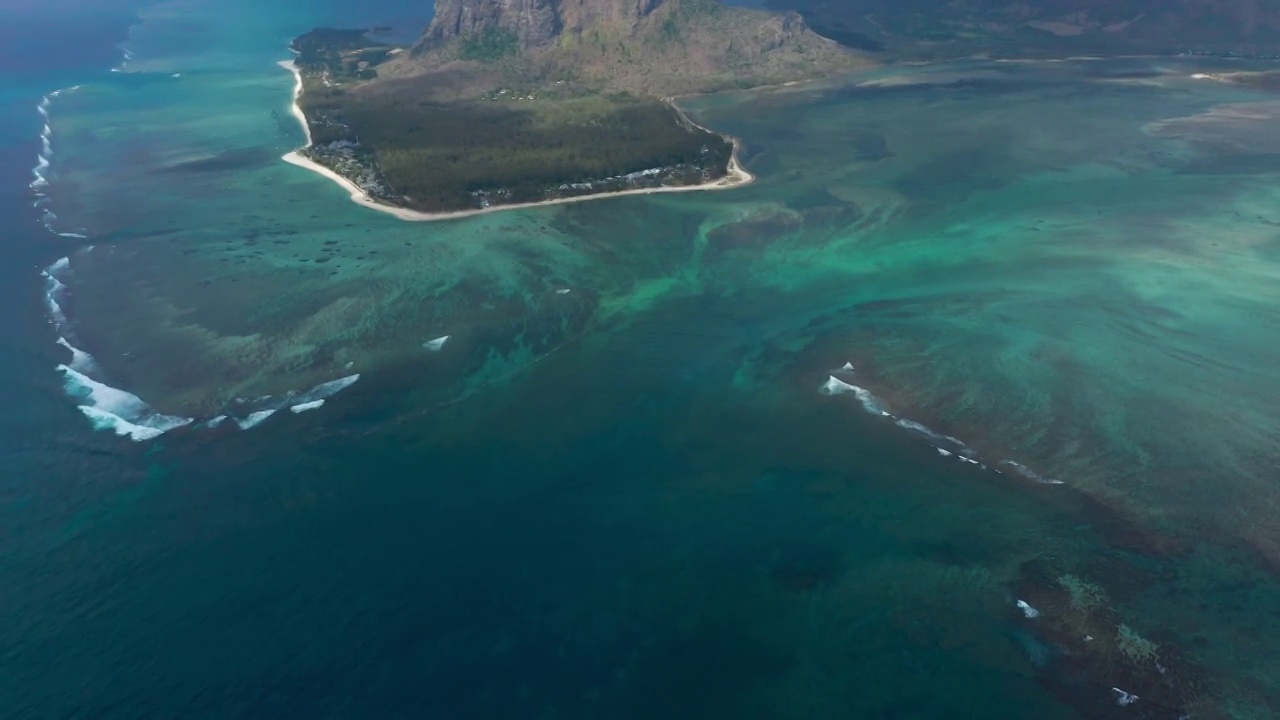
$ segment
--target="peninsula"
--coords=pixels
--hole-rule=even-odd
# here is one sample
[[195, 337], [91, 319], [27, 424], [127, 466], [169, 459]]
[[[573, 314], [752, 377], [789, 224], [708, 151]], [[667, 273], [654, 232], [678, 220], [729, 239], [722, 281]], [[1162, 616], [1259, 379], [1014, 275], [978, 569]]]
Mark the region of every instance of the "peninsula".
[[296, 76], [294, 111], [306, 129], [307, 145], [284, 159], [321, 173], [345, 186], [356, 201], [410, 220], [444, 219], [494, 210], [579, 200], [608, 195], [732, 188], [754, 179], [737, 163], [737, 140], [696, 124], [676, 105], [673, 97], [805, 80], [866, 64], [862, 57], [810, 31], [798, 15], [733, 8], [708, 0], [439, 0], [434, 20], [418, 42], [407, 49], [378, 41], [379, 31], [318, 29], [294, 40], [295, 61], [284, 63]]

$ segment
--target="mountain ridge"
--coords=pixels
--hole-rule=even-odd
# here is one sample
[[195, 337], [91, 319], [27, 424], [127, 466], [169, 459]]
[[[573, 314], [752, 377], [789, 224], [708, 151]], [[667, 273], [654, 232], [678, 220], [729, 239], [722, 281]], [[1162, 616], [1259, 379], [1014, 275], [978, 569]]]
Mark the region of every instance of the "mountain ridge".
[[388, 70], [393, 76], [431, 72], [457, 62], [476, 61], [489, 65], [489, 70], [503, 70], [502, 61], [528, 75], [567, 78], [599, 90], [634, 92], [641, 95], [666, 96], [765, 85], [808, 79], [868, 64], [857, 53], [813, 32], [798, 13], [755, 10], [726, 6], [715, 0], [439, 0], [433, 21], [403, 60]]

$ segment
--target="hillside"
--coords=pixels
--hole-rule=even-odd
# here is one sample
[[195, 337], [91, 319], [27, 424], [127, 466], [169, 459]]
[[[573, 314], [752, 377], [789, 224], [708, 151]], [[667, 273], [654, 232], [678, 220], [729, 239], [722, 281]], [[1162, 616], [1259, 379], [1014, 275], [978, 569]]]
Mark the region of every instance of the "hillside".
[[751, 176], [736, 166], [736, 141], [694, 124], [670, 100], [673, 96], [802, 80], [867, 64], [857, 54], [810, 31], [798, 14], [733, 9], [713, 0], [439, 0], [435, 18], [419, 42], [407, 51], [381, 44], [363, 31], [316, 29], [293, 42], [302, 89], [300, 102], [313, 142], [298, 155], [345, 178], [376, 203], [427, 213], [448, 213], [622, 192], [724, 188], [750, 181]]
[[564, 81], [590, 89], [658, 96], [667, 96], [780, 83], [811, 78], [863, 64], [861, 59], [836, 43], [811, 31], [799, 15], [728, 7], [717, 0], [439, 0], [433, 22], [408, 57], [387, 68], [388, 74], [402, 76], [443, 71], [458, 73], [457, 60], [485, 65], [484, 71], [513, 79]]

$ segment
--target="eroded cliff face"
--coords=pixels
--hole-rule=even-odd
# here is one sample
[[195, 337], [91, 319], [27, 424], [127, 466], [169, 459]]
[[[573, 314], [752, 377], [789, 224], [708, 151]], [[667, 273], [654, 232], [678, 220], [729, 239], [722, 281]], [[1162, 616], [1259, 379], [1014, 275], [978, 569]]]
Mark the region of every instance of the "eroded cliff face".
[[[485, 69], [473, 69], [474, 73], [515, 73], [552, 78], [571, 77], [585, 87], [654, 95], [674, 95], [735, 87], [756, 86], [810, 78], [860, 65], [864, 60], [810, 30], [799, 14], [769, 12], [725, 6], [718, 0], [438, 0], [435, 18], [405, 63], [389, 68], [389, 74], [401, 75], [434, 71], [456, 60], [480, 60]], [[476, 53], [476, 47], [486, 48], [486, 54]]]
[[496, 28], [512, 31], [518, 39], [520, 47], [526, 50], [549, 46], [563, 31], [578, 33], [595, 26], [635, 27], [667, 0], [438, 0], [435, 17], [415, 51], [421, 53], [443, 45], [455, 38], [472, 36]]
[[437, 0], [434, 19], [415, 49], [415, 53], [422, 53], [443, 45], [456, 38], [478, 34], [490, 29], [501, 28], [513, 31], [524, 49], [547, 45], [563, 28], [558, 8], [559, 0]]

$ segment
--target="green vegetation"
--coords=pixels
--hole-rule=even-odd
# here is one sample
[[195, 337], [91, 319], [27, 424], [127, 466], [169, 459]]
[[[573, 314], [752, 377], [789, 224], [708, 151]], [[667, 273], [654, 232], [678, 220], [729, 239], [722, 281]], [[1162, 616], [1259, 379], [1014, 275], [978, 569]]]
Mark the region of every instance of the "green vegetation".
[[483, 31], [463, 39], [459, 49], [459, 58], [465, 60], [472, 60], [484, 62], [493, 62], [519, 54], [519, 38], [513, 30], [501, 27], [489, 27]]
[[[315, 30], [294, 42], [305, 87], [300, 103], [310, 126], [313, 144], [304, 154], [343, 175], [381, 201], [425, 211], [449, 211], [657, 186], [697, 184], [724, 177], [734, 149], [730, 140], [690, 124], [668, 102], [621, 93], [604, 95], [558, 83], [537, 91], [538, 84], [495, 86], [460, 99], [435, 97], [431, 92], [414, 92], [411, 82], [384, 93], [382, 84], [361, 82], [391, 56], [391, 48], [374, 44], [360, 31]], [[462, 57], [490, 62], [518, 52], [518, 37], [509, 30], [492, 28], [461, 44]]]
[[295, 39], [290, 47], [298, 54], [297, 64], [306, 72], [326, 75], [335, 80], [347, 79], [366, 80], [376, 77], [376, 67], [390, 58], [393, 47], [372, 41], [365, 30], [316, 29]]
[[[723, 175], [733, 147], [718, 135], [681, 125], [674, 109], [659, 101], [593, 97], [570, 100], [428, 103], [401, 96], [363, 100], [347, 96], [336, 98], [342, 114], [370, 152], [390, 188], [414, 208], [432, 211], [475, 207], [486, 202], [523, 202], [665, 183], [692, 184]], [[660, 172], [626, 180], [622, 176], [662, 168]]]

